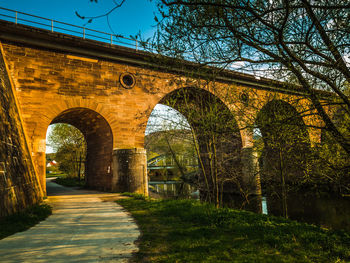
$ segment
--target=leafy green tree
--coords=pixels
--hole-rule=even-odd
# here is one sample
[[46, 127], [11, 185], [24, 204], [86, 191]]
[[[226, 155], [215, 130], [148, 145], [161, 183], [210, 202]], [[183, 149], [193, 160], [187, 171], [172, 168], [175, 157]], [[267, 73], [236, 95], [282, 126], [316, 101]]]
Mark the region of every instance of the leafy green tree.
[[[192, 172], [197, 169], [195, 166], [197, 158], [198, 158], [194, 148], [193, 139], [191, 133], [190, 127], [186, 119], [172, 108], [163, 106], [161, 111], [153, 111], [150, 118], [151, 119], [147, 125], [147, 129], [152, 133], [147, 134], [145, 140], [145, 148], [147, 149], [148, 159], [150, 159], [161, 155], [165, 157], [159, 164], [166, 166], [171, 162], [174, 162], [170, 164], [175, 166], [175, 174], [177, 174], [178, 179], [184, 179], [186, 180], [188, 173]], [[154, 119], [162, 123], [154, 123]]]
[[[314, 175], [314, 179], [323, 180], [320, 184], [326, 185], [328, 191], [332, 191], [344, 195], [350, 195], [350, 158], [339, 145], [327, 130], [322, 130], [322, 143], [316, 146], [317, 155], [314, 161], [315, 164], [313, 168]], [[334, 114], [333, 118], [337, 126], [345, 135], [350, 141], [350, 116], [343, 113], [341, 108]]]
[[76, 128], [70, 125], [62, 123], [54, 125], [48, 138], [48, 143], [51, 148], [56, 152], [56, 159], [59, 164], [59, 169], [63, 172], [67, 173], [68, 176], [77, 176], [80, 181], [81, 174], [84, 168], [84, 164], [86, 155], [86, 143], [83, 134]]
[[[284, 80], [293, 78], [307, 94], [324, 123], [327, 131], [349, 156], [350, 152], [350, 141], [344, 133], [332, 120], [331, 114], [324, 109], [325, 103], [337, 105], [343, 109], [346, 115], [350, 115], [350, 103], [349, 98], [344, 92], [344, 82], [350, 80], [350, 73], [348, 57], [350, 49], [350, 6], [347, 0], [323, 0], [319, 1], [297, 0], [290, 1], [230, 0], [158, 0], [158, 6], [163, 19], [159, 19], [158, 32], [154, 39], [154, 46], [158, 51], [170, 56], [194, 60], [202, 64], [228, 67], [240, 62], [245, 72], [249, 70]], [[332, 95], [327, 101], [313, 88], [332, 91]]]

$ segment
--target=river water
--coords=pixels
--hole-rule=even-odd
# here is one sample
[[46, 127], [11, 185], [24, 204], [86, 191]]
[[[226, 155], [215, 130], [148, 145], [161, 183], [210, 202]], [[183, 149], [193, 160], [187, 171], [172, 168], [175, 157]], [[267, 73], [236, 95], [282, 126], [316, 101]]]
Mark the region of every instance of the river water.
[[177, 198], [190, 199], [188, 198], [195, 199], [199, 199], [199, 193], [195, 187], [189, 184], [178, 181], [161, 181], [155, 182], [157, 181], [149, 182], [149, 191], [157, 194], [164, 198]]
[[[338, 197], [318, 197], [310, 195], [306, 196], [295, 195], [288, 197], [287, 208], [289, 218], [295, 220], [314, 224], [326, 228], [345, 230], [350, 231], [350, 197], [346, 197], [342, 198]], [[149, 185], [150, 191], [157, 194], [162, 197], [167, 198], [186, 198], [199, 199], [199, 193], [196, 188], [188, 184], [175, 181], [168, 181], [166, 182], [150, 182]], [[281, 201], [270, 197], [262, 197], [261, 200], [262, 213], [265, 214], [280, 216], [283, 214]], [[237, 205], [232, 205], [238, 208]]]
[[[310, 195], [304, 196], [293, 195], [288, 197], [287, 206], [289, 218], [317, 225], [322, 227], [336, 229], [341, 229], [350, 231], [350, 198], [348, 197], [340, 198], [342, 197], [319, 197]], [[266, 197], [266, 203], [268, 214], [278, 215], [282, 215], [282, 208], [280, 200]]]

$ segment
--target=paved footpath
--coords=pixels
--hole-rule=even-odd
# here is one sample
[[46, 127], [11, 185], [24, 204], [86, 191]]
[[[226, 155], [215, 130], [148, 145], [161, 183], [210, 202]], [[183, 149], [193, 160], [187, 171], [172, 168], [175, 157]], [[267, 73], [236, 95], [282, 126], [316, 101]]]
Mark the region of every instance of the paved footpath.
[[53, 206], [53, 214], [46, 219], [30, 229], [21, 233], [17, 233], [4, 239], [0, 240], [0, 263], [11, 262], [53, 262], [58, 263], [79, 262], [83, 263], [88, 262], [128, 262], [132, 252], [138, 251], [134, 243], [140, 234], [137, 226], [131, 217], [118, 205], [112, 201], [120, 198], [118, 194], [114, 194], [85, 190], [76, 190], [58, 185], [48, 180], [47, 182], [48, 198], [47, 202]]

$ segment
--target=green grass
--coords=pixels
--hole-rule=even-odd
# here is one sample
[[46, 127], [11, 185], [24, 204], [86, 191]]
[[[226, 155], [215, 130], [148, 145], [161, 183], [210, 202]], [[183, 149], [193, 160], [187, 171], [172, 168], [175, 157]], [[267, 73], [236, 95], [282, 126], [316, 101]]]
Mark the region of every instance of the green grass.
[[47, 173], [46, 176], [46, 178], [59, 177], [65, 177], [66, 175], [66, 174], [59, 171], [57, 172]]
[[133, 262], [278, 262], [350, 262], [350, 233], [342, 231], [334, 232], [310, 225], [280, 218], [261, 215], [249, 212], [230, 209], [216, 209], [210, 205], [188, 200], [151, 200], [141, 196], [137, 196], [116, 201], [129, 211], [136, 220], [143, 234], [138, 242], [140, 250], [134, 255]]
[[52, 209], [49, 205], [45, 204], [39, 204], [31, 207], [27, 209], [22, 212], [11, 215], [0, 219], [0, 239], [2, 239], [18, 232], [24, 231], [40, 222], [48, 217], [52, 213]]
[[59, 177], [55, 179], [54, 178], [54, 182], [61, 185], [71, 187], [84, 187], [85, 185], [85, 181], [83, 180], [79, 181], [78, 178], [72, 177]]

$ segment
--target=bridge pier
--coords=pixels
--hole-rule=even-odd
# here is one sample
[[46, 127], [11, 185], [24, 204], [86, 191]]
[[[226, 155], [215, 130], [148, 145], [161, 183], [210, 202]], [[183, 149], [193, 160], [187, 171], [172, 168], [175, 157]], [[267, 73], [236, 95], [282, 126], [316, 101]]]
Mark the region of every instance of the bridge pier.
[[259, 168], [259, 162], [256, 150], [255, 151], [254, 146], [253, 129], [241, 129], [242, 144], [243, 146], [240, 153], [242, 166], [242, 182], [246, 190], [248, 195], [261, 195], [261, 188]]
[[258, 159], [257, 154], [254, 149], [253, 147], [243, 147], [241, 150], [242, 172], [242, 181], [244, 185], [247, 189], [249, 195], [260, 195], [261, 193], [261, 189], [258, 163]]
[[254, 146], [253, 129], [241, 129], [242, 142], [243, 146], [240, 153], [241, 160], [242, 166], [242, 180], [243, 188], [246, 194], [250, 201], [249, 210], [251, 210], [258, 213], [262, 213], [262, 209], [261, 196], [262, 195], [261, 186], [258, 155]]
[[143, 195], [148, 196], [147, 164], [146, 151], [144, 148], [134, 148], [130, 149], [113, 149], [113, 168], [112, 189], [113, 191], [122, 192], [127, 192], [143, 194]]
[[44, 195], [45, 196], [47, 195], [46, 186], [46, 165], [45, 167], [46, 161], [46, 153], [44, 152], [35, 152], [33, 153], [32, 154], [32, 158], [36, 172]]

